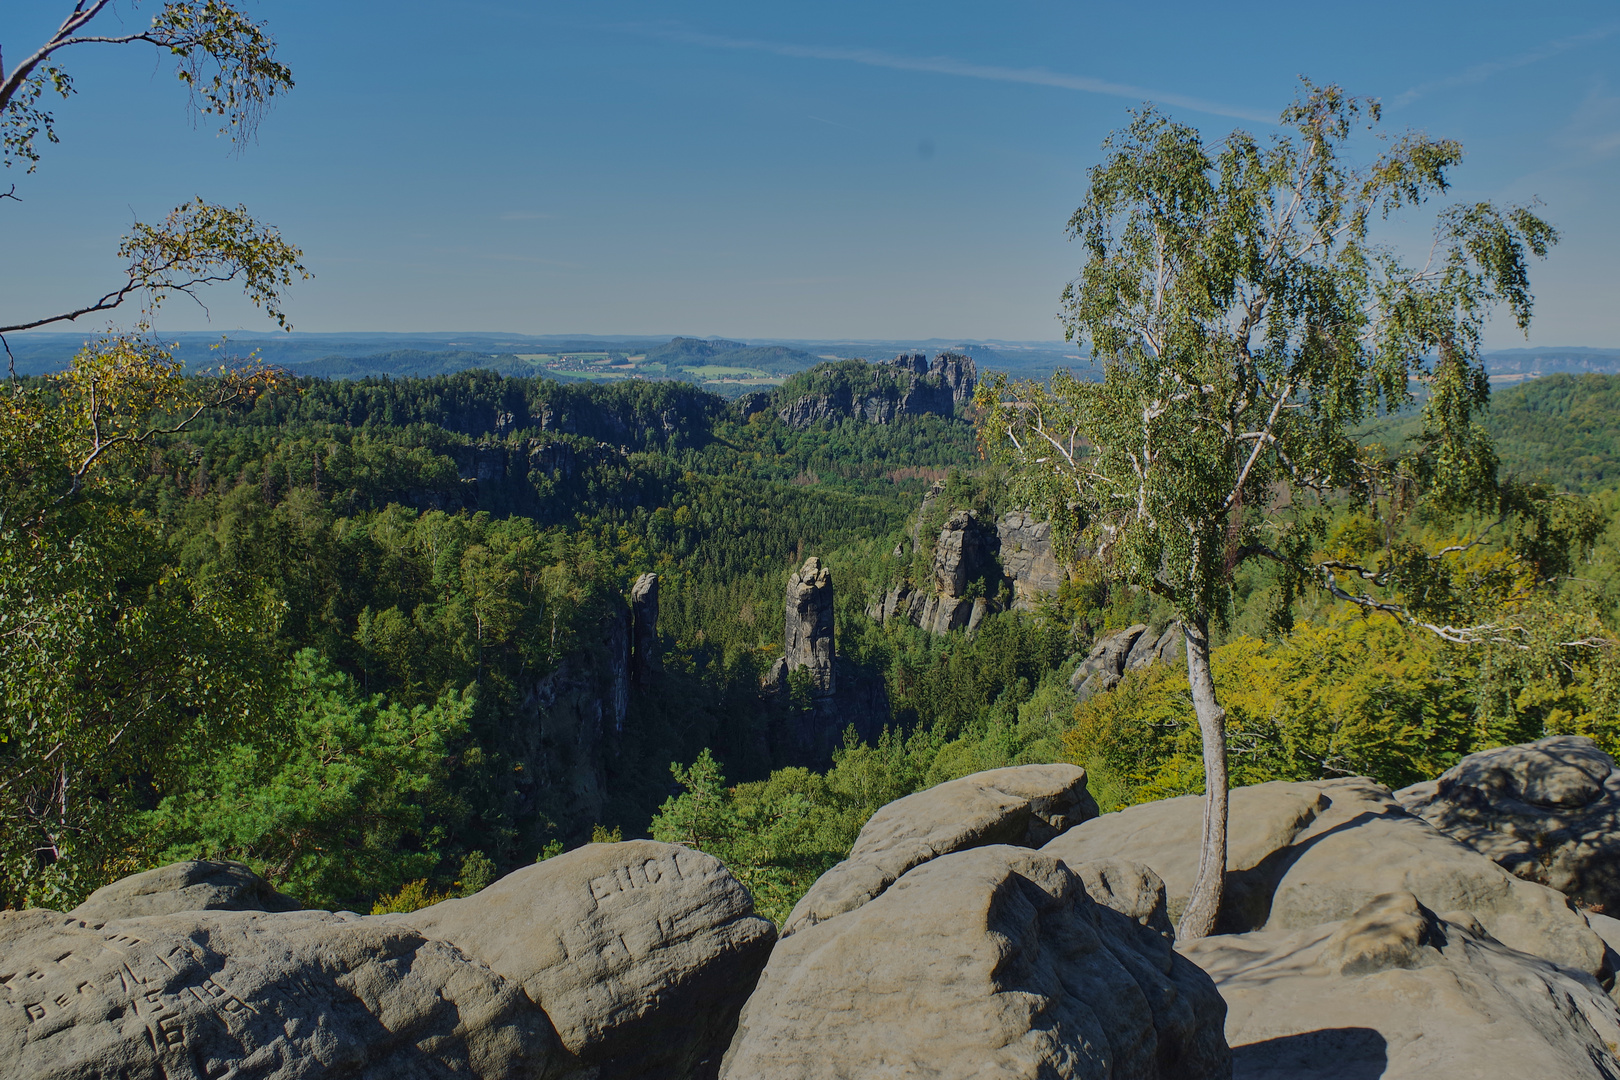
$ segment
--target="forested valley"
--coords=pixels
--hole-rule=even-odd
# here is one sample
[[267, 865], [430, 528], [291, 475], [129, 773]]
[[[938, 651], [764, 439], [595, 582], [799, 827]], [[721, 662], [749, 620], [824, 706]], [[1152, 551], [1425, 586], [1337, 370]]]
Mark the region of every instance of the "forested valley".
[[[5, 902], [66, 908], [109, 879], [182, 857], [243, 859], [308, 906], [393, 911], [476, 890], [510, 869], [595, 839], [648, 835], [700, 845], [728, 862], [778, 921], [880, 805], [925, 786], [998, 765], [1067, 760], [1087, 766], [1104, 808], [1201, 790], [1202, 770], [1185, 673], [1165, 662], [1130, 672], [1117, 688], [1078, 704], [1070, 677], [1097, 638], [1134, 623], [1161, 632], [1172, 618], [1164, 603], [1088, 570], [1084, 557], [1035, 603], [1014, 605], [999, 569], [968, 585], [988, 612], [970, 631], [933, 632], [871, 612], [902, 581], [933, 591], [933, 545], [948, 514], [967, 509], [986, 522], [1018, 509], [999, 467], [982, 460], [970, 405], [870, 420], [841, 414], [789, 426], [796, 400], [857, 400], [891, 377], [887, 366], [844, 363], [820, 367], [774, 393], [728, 401], [682, 383], [639, 381], [596, 387], [471, 372], [425, 379], [330, 381], [266, 376], [254, 392], [205, 410], [182, 430], [115, 447], [88, 467], [70, 499], [25, 470], [7, 470], [7, 517], [33, 547], [8, 553], [3, 623], [9, 715], [36, 718], [5, 741]], [[1319, 598], [1279, 625], [1274, 573], [1245, 566], [1215, 653], [1239, 782], [1367, 774], [1395, 786], [1434, 775], [1477, 748], [1574, 730], [1617, 748], [1617, 692], [1608, 651], [1457, 646]], [[1505, 467], [1587, 494], [1580, 567], [1536, 599], [1564, 635], [1613, 636], [1620, 611], [1615, 522], [1613, 378], [1552, 376], [1500, 393], [1491, 419]], [[784, 583], [812, 555], [831, 571], [840, 697], [819, 702], [799, 675], [773, 694], [769, 674], [784, 650]], [[1378, 522], [1348, 503], [1330, 506], [1327, 548], [1366, 555], [1413, 537], [1473, 536], [1486, 521], [1432, 516]], [[12, 400], [66, 461], [90, 412], [73, 373], [32, 380]], [[176, 416], [177, 401], [207, 396], [206, 381], [171, 373], [169, 385], [115, 388], [125, 414]], [[657, 574], [655, 641], [637, 641], [626, 597], [642, 574]], [[1487, 535], [1454, 572], [1489, 575], [1508, 557]]]

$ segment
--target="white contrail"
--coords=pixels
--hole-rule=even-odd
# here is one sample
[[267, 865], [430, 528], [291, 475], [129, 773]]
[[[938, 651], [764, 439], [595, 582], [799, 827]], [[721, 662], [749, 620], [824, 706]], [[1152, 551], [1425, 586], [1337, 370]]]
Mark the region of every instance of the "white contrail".
[[1404, 106], [1425, 95], [1436, 91], [1477, 84], [1501, 72], [1527, 66], [1552, 57], [1574, 48], [1607, 38], [1620, 30], [1620, 23], [1611, 23], [1583, 33], [1548, 42], [1517, 56], [1478, 64], [1458, 74], [1412, 87], [1392, 100], [1391, 105], [1397, 107]]
[[1274, 115], [1179, 94], [1163, 93], [1136, 86], [1038, 68], [1016, 68], [979, 64], [948, 57], [911, 57], [872, 49], [809, 46], [734, 38], [662, 27], [636, 25], [619, 27], [627, 31], [705, 47], [764, 52], [798, 58], [840, 61], [896, 70], [927, 72], [984, 80], [1044, 86], [1143, 101], [1148, 100], [1207, 113], [1265, 124], [1275, 123]]

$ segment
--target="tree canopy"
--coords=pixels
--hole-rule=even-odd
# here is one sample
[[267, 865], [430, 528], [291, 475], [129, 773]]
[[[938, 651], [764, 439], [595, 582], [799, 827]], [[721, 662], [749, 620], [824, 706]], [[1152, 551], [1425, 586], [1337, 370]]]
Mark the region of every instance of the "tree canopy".
[[[1062, 294], [1066, 332], [1105, 366], [1101, 383], [1083, 383], [1062, 372], [1048, 386], [997, 379], [980, 389], [981, 433], [989, 452], [1015, 466], [1015, 489], [1051, 515], [1072, 556], [1083, 550], [1116, 578], [1170, 600], [1187, 634], [1190, 689], [1203, 732], [1207, 799], [1201, 874], [1180, 932], [1199, 937], [1214, 925], [1225, 862], [1225, 729], [1209, 669], [1209, 629], [1229, 611], [1235, 570], [1251, 557], [1270, 558], [1287, 570], [1277, 620], [1286, 625], [1288, 603], [1308, 582], [1370, 610], [1385, 611], [1461, 641], [1491, 629], [1457, 625], [1468, 583], [1448, 578], [1446, 557], [1467, 549], [1474, 536], [1442, 553], [1391, 547], [1376, 566], [1315, 556], [1323, 533], [1322, 500], [1340, 491], [1395, 516], [1418, 505], [1442, 512], [1486, 511], [1504, 521], [1529, 516], [1512, 564], [1492, 586], [1506, 592], [1565, 570], [1570, 539], [1589, 526], [1537, 491], [1498, 481], [1496, 458], [1476, 415], [1489, 396], [1479, 345], [1486, 319], [1503, 304], [1521, 329], [1532, 316], [1527, 267], [1556, 241], [1556, 231], [1529, 206], [1457, 205], [1436, 214], [1431, 246], [1416, 262], [1374, 234], [1376, 224], [1446, 191], [1462, 147], [1418, 133], [1383, 135], [1378, 103], [1307, 83], [1268, 140], [1237, 130], [1210, 146], [1199, 131], [1146, 108], [1111, 139], [1068, 229], [1086, 254], [1081, 274]], [[1415, 381], [1426, 384], [1422, 435], [1414, 451], [1395, 459], [1357, 443], [1354, 430], [1380, 412], [1409, 405]], [[1363, 127], [1378, 134], [1378, 152], [1364, 165], [1352, 161]]]

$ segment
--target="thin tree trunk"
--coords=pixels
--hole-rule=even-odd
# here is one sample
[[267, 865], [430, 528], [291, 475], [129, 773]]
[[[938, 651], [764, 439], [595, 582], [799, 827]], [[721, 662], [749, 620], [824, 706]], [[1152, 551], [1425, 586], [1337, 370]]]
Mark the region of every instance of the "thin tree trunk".
[[1201, 613], [1183, 622], [1190, 689], [1202, 736], [1205, 773], [1205, 793], [1199, 873], [1176, 932], [1179, 940], [1191, 940], [1213, 934], [1223, 895], [1227, 853], [1228, 785], [1224, 712], [1217, 703], [1211, 672], [1207, 614]]

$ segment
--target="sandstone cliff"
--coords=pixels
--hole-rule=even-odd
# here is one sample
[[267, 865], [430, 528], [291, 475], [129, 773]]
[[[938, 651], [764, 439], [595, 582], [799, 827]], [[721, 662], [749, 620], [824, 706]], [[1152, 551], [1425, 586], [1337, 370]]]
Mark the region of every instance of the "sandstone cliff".
[[[848, 361], [820, 365], [789, 379], [775, 395], [780, 419], [791, 427], [804, 428], [821, 422], [852, 418], [875, 424], [889, 424], [898, 417], [928, 414], [951, 416], [971, 401], [977, 378], [975, 362], [963, 354], [947, 352], [938, 354], [930, 365], [925, 354], [904, 354], [885, 364]], [[738, 408], [753, 409], [756, 403], [752, 400]]]

